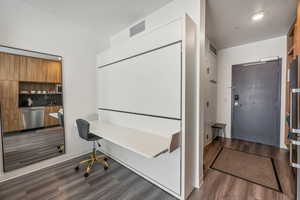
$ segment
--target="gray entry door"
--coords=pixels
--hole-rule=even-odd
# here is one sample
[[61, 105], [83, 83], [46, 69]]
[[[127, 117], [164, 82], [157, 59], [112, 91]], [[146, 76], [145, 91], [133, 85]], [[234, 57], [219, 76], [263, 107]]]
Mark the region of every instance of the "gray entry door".
[[239, 65], [232, 66], [232, 138], [270, 145], [277, 146], [279, 147], [280, 143], [280, 112], [281, 102], [280, 98], [281, 94], [281, 60], [277, 60], [264, 63]]

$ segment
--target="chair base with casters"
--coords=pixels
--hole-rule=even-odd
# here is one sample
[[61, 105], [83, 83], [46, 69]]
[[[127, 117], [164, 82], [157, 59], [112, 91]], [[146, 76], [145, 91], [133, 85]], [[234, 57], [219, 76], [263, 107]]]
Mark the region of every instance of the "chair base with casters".
[[94, 164], [98, 162], [99, 163], [103, 165], [105, 171], [106, 170], [107, 170], [109, 166], [107, 160], [109, 159], [104, 155], [96, 155], [97, 151], [96, 146], [96, 142], [93, 142], [93, 149], [92, 154], [91, 154], [89, 159], [81, 161], [78, 166], [75, 167], [75, 170], [78, 171], [79, 171], [81, 165], [86, 164], [87, 162], [88, 166], [85, 169], [84, 177], [88, 177], [91, 171]]
[[77, 171], [80, 169], [80, 165], [87, 164], [89, 165], [85, 168], [85, 172], [83, 176], [88, 177], [95, 163], [97, 163], [97, 162], [103, 165], [105, 171], [106, 170], [107, 170], [109, 166], [107, 160], [109, 159], [104, 155], [98, 155], [96, 154], [98, 150], [97, 148], [97, 144], [99, 148], [101, 145], [96, 141], [101, 139], [103, 139], [89, 132], [89, 123], [85, 120], [80, 119], [76, 120], [76, 121], [80, 137], [88, 141], [92, 141], [93, 143], [93, 149], [89, 159], [81, 161], [78, 166], [75, 167], [76, 172]]

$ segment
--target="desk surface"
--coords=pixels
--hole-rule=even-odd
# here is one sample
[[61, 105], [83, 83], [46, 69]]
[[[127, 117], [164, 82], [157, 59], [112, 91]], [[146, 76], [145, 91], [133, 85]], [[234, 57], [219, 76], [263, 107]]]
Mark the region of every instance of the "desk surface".
[[143, 156], [148, 158], [152, 158], [156, 157], [162, 153], [167, 152], [170, 148], [171, 143], [173, 135], [177, 134], [180, 130], [171, 130], [165, 135], [171, 135], [168, 137], [166, 137], [150, 133], [140, 130], [124, 127], [106, 122], [98, 120], [94, 121], [90, 121], [90, 132], [102, 138], [120, 146], [139, 154]]
[[58, 114], [59, 111], [62, 115], [63, 113], [63, 109], [61, 109], [57, 112], [52, 113], [48, 113], [50, 114], [48, 115], [54, 118], [59, 119]]

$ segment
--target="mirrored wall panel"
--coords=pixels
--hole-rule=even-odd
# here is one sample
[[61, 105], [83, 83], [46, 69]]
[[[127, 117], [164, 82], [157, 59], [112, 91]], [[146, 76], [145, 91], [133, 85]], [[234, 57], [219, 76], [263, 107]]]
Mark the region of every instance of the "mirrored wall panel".
[[37, 162], [64, 154], [65, 150], [64, 119], [62, 80], [62, 60], [60, 56], [51, 55], [47, 54], [0, 46], [0, 112], [3, 161], [4, 171], [6, 172], [27, 166]]

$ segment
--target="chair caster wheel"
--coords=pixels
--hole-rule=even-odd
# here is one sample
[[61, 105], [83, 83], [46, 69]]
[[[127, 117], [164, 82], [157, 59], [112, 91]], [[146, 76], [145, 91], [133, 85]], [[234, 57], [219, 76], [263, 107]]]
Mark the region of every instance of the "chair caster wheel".
[[77, 166], [74, 168], [76, 172], [77, 171], [79, 170], [79, 166]]
[[86, 177], [86, 179], [89, 175], [89, 173], [84, 173], [84, 177]]
[[104, 169], [106, 172], [108, 169], [108, 167], [105, 166]]
[[108, 159], [106, 158], [102, 159], [105, 161], [108, 161]]

